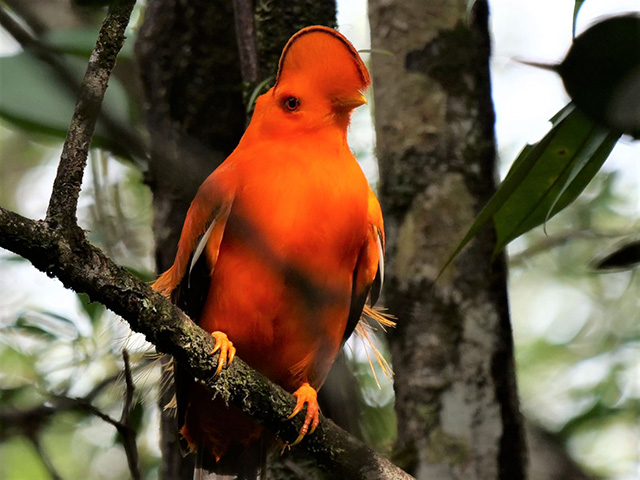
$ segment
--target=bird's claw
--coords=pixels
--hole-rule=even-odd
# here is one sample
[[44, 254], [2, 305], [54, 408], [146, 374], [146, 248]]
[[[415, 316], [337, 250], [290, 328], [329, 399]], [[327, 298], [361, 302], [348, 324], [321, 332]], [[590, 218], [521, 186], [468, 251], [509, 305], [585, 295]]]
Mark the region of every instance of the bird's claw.
[[291, 419], [301, 412], [305, 404], [307, 405], [307, 409], [304, 422], [299, 432], [299, 437], [290, 445], [293, 446], [301, 442], [306, 434], [312, 434], [318, 426], [320, 410], [317, 400], [317, 391], [307, 383], [305, 383], [292, 394], [297, 398], [297, 403], [292, 413], [288, 419]]
[[230, 365], [234, 358], [236, 353], [236, 349], [225, 333], [219, 331], [215, 331], [210, 334], [216, 341], [214, 348], [208, 355], [212, 355], [219, 351], [218, 365], [215, 373], [217, 376], [225, 365]]

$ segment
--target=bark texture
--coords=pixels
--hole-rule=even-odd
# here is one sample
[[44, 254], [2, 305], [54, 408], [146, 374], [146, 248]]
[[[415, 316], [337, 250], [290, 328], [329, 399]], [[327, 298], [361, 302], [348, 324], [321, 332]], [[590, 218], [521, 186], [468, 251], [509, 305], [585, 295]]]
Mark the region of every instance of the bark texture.
[[466, 16], [467, 1], [434, 2], [369, 1], [373, 49], [389, 50], [394, 56], [372, 55], [378, 157], [380, 162], [381, 200], [385, 215], [388, 244], [385, 304], [398, 318], [398, 327], [389, 334], [394, 367], [399, 436], [396, 447], [396, 461], [418, 479], [524, 479], [524, 445], [514, 372], [513, 349], [506, 291], [506, 272], [502, 257], [491, 263], [495, 235], [488, 229], [483, 231], [436, 282], [438, 272], [466, 228], [494, 191], [495, 151], [489, 69], [488, 7], [486, 1], [476, 1], [470, 17]]

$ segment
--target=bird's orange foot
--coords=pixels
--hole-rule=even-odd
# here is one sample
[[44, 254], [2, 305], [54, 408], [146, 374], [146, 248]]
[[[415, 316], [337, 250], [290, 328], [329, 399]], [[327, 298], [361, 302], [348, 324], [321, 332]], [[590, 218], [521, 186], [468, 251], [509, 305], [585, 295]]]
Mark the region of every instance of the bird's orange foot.
[[[317, 391], [306, 382], [292, 394], [297, 398], [297, 404], [289, 418], [290, 419], [294, 417], [301, 411], [306, 403], [307, 409], [304, 422], [299, 432], [299, 436], [291, 446], [298, 444], [308, 432], [310, 434], [314, 432], [319, 423], [319, 415], [320, 411], [317, 399]], [[312, 430], [308, 430], [310, 426]]]
[[215, 331], [210, 334], [216, 341], [214, 348], [208, 355], [212, 355], [219, 351], [220, 351], [216, 373], [217, 376], [225, 365], [230, 365], [234, 358], [236, 353], [236, 349], [225, 333], [219, 331]]

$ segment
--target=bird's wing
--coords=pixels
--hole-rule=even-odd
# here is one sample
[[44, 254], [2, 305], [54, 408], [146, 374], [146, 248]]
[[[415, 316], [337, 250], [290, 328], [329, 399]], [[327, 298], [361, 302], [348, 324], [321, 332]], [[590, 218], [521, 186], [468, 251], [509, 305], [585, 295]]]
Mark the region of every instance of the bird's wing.
[[342, 341], [343, 345], [356, 328], [362, 314], [367, 298], [372, 306], [376, 303], [382, 287], [384, 272], [384, 230], [381, 210], [375, 194], [369, 190], [368, 229], [366, 237], [359, 254], [353, 274], [350, 310], [346, 329]]
[[[211, 275], [216, 263], [226, 223], [230, 213], [233, 197], [217, 181], [213, 174], [201, 187], [188, 210], [178, 246], [178, 250], [173, 264], [153, 285], [153, 289], [167, 296], [195, 322], [197, 324], [209, 290]], [[178, 429], [184, 424], [189, 392], [194, 381], [192, 376], [183, 371], [178, 362], [173, 362]], [[182, 442], [183, 451], [189, 451], [186, 442]]]
[[215, 266], [226, 223], [233, 203], [233, 196], [229, 188], [224, 188], [224, 183], [218, 181], [215, 171], [201, 186], [188, 211], [178, 245], [178, 250], [173, 265], [157, 279], [152, 288], [170, 298], [197, 322], [200, 310], [194, 311], [194, 306], [203, 307], [194, 295], [206, 286], [203, 292], [205, 299], [208, 289], [208, 281]]

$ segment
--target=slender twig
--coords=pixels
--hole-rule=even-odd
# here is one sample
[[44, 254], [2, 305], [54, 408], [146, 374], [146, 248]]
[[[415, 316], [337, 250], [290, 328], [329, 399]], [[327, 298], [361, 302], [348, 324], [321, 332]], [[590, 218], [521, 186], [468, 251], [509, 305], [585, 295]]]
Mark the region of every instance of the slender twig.
[[[49, 395], [45, 403], [25, 409], [6, 408], [0, 409], [0, 442], [13, 431], [18, 431], [27, 436], [33, 435], [40, 431], [56, 414], [71, 411], [88, 411], [87, 406], [91, 405], [98, 395], [120, 378], [122, 374], [118, 373], [106, 378], [97, 384], [83, 397], [70, 397], [64, 394], [60, 395]], [[140, 370], [146, 368], [148, 364], [137, 364], [134, 370]]]
[[53, 464], [49, 456], [43, 447], [39, 437], [36, 435], [28, 436], [28, 437], [34, 448], [36, 452], [39, 456], [42, 462], [49, 474], [52, 480], [62, 480], [62, 478]]
[[123, 358], [125, 383], [126, 391], [121, 418], [121, 422], [126, 425], [131, 421], [130, 415], [134, 397], [135, 387], [132, 376], [128, 351], [124, 348], [122, 354]]
[[115, 0], [111, 5], [98, 35], [97, 41], [89, 61], [80, 89], [79, 96], [64, 145], [47, 213], [46, 220], [52, 225], [71, 230], [77, 228], [76, 215], [78, 199], [89, 148], [110, 75], [115, 63], [117, 55], [124, 43], [125, 33], [135, 0]]
[[123, 425], [119, 421], [107, 414], [103, 412], [92, 404], [87, 403], [82, 399], [70, 399], [70, 401], [75, 402], [78, 410], [85, 411], [97, 417], [116, 428], [119, 433], [123, 429]]
[[133, 480], [138, 480], [141, 478], [139, 462], [139, 457], [136, 439], [136, 432], [131, 424], [131, 412], [133, 405], [135, 387], [133, 381], [129, 359], [129, 354], [127, 350], [123, 349], [124, 374], [126, 391], [120, 422], [122, 428], [118, 430], [121, 434], [131, 476]]
[[[140, 480], [141, 476], [139, 464], [139, 457], [136, 441], [136, 433], [131, 424], [131, 413], [135, 390], [128, 352], [124, 349], [123, 353], [124, 365], [124, 375], [126, 391], [121, 420], [119, 421], [98, 409], [91, 403], [97, 395], [121, 377], [120, 373], [110, 376], [93, 387], [91, 391], [83, 397], [70, 397], [66, 395], [51, 395], [44, 404], [24, 410], [6, 409], [0, 410], [0, 441], [15, 432], [19, 432], [31, 441], [35, 449], [53, 480], [62, 480], [41, 442], [40, 435], [41, 430], [55, 414], [71, 411], [85, 412], [94, 416], [113, 426], [121, 436], [131, 475], [132, 480]], [[135, 369], [147, 368], [148, 364], [138, 364]]]

